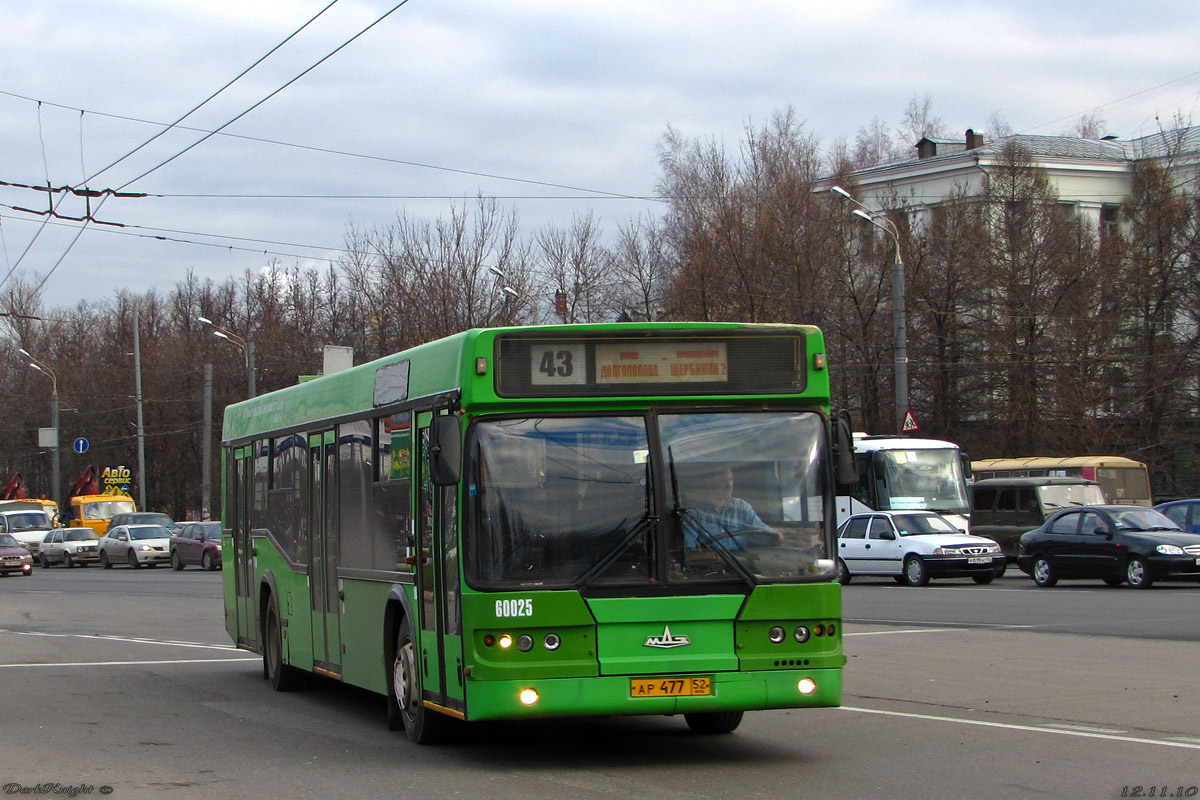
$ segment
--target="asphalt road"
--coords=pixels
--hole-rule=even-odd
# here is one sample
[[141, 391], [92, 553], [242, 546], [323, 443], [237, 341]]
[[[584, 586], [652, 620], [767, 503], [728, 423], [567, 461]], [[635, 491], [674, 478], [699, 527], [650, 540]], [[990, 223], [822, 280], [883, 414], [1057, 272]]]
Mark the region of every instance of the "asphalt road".
[[202, 797], [603, 798], [1091, 798], [1200, 796], [1200, 668], [1200, 586], [1164, 583], [1147, 592], [1079, 582], [1041, 591], [1016, 574], [981, 588], [968, 581], [941, 581], [917, 590], [885, 581], [857, 581], [845, 589], [846, 693], [840, 710], [753, 712], [731, 736], [696, 737], [679, 718], [592, 719], [470, 725], [456, 744], [421, 748], [386, 730], [383, 698], [325, 681], [298, 693], [274, 694], [262, 677], [261, 660], [231, 648], [223, 627], [219, 573], [51, 568], [28, 578], [0, 578], [0, 795], [32, 796], [81, 790], [78, 796], [198, 798]]

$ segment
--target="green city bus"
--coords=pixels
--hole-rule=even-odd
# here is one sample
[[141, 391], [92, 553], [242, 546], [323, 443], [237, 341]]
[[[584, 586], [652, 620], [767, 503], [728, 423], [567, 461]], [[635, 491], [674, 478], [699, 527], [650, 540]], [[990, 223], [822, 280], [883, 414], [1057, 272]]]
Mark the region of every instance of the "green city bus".
[[726, 734], [738, 726], [745, 710], [839, 706], [843, 664], [840, 586], [835, 579], [835, 482], [854, 479], [849, 419], [832, 416], [823, 335], [813, 326], [727, 323], [618, 323], [474, 329], [227, 407], [223, 424], [225, 607], [227, 631], [239, 647], [263, 655], [264, 676], [277, 691], [299, 688], [313, 673], [387, 695], [388, 725], [421, 744], [444, 740], [464, 721], [588, 715], [682, 715], [693, 732]]

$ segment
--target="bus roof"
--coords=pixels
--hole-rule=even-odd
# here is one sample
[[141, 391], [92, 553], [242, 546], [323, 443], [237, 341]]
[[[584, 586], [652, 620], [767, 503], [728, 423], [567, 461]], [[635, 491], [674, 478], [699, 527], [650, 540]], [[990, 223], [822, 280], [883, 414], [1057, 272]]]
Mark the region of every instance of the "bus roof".
[[855, 451], [864, 452], [883, 450], [945, 449], [958, 449], [958, 444], [942, 440], [913, 438], [903, 436], [887, 435], [870, 436], [864, 433], [855, 432], [853, 436]]
[[1042, 469], [1077, 467], [1145, 467], [1143, 463], [1129, 458], [1117, 456], [1079, 456], [1075, 457], [1037, 457], [985, 459], [972, 461], [972, 469], [976, 471], [1029, 469], [1033, 468]]

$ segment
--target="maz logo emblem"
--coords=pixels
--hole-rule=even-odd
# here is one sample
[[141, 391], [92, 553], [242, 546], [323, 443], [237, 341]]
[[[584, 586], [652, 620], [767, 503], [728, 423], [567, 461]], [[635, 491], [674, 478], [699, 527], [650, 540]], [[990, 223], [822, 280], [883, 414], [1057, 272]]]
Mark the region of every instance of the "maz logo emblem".
[[660, 636], [652, 636], [648, 637], [644, 644], [645, 646], [666, 649], [690, 645], [690, 639], [685, 635], [672, 635], [668, 626], [664, 626], [664, 633]]

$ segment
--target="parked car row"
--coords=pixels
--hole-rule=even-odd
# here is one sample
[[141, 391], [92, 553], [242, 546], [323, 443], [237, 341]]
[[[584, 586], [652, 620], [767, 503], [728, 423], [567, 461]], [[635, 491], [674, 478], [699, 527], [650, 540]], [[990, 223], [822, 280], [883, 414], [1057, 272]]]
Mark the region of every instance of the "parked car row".
[[[1154, 510], [1138, 505], [1088, 504], [1063, 498], [1065, 508], [1050, 513], [1041, 524], [1019, 535], [1015, 563], [1041, 587], [1052, 587], [1061, 579], [1098, 579], [1110, 586], [1150, 587], [1158, 580], [1191, 579], [1200, 582], [1200, 534], [1182, 526], [1200, 527], [1200, 500], [1167, 503]], [[983, 585], [1003, 574], [1009, 559], [1002, 544], [991, 538], [963, 533], [938, 514], [928, 511], [883, 511], [853, 515], [838, 529], [838, 580], [847, 585], [856, 576], [891, 576], [898, 582], [919, 587], [938, 577], [969, 577]], [[1029, 507], [1030, 512], [1042, 513], [1044, 499], [1036, 491], [1048, 484], [1029, 484], [1031, 499], [1038, 499], [1038, 508]], [[1088, 488], [1077, 486], [1070, 489], [1085, 498]]]
[[79, 527], [58, 528], [42, 532], [40, 541], [24, 542], [7, 533], [0, 533], [0, 575], [16, 572], [31, 574], [34, 561], [44, 568], [59, 564], [68, 568], [99, 563], [104, 569], [123, 564], [135, 569], [169, 563], [177, 572], [187, 566], [197, 566], [207, 570], [222, 569], [221, 523], [216, 521], [175, 523], [171, 520], [171, 528], [161, 524], [139, 522], [111, 526], [106, 534], [100, 538], [92, 529]]

